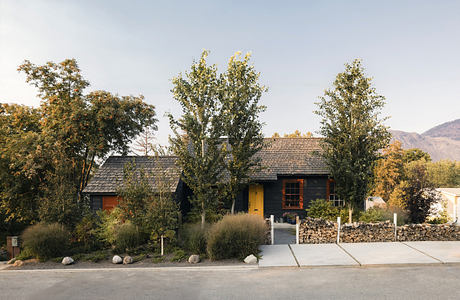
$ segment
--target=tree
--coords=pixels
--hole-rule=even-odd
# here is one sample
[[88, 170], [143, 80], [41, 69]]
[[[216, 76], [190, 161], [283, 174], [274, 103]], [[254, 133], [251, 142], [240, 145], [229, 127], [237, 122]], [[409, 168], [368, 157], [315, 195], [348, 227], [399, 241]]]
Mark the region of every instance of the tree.
[[452, 187], [450, 188], [460, 187], [460, 161], [454, 161], [443, 160], [436, 162], [427, 162], [427, 169], [429, 176], [430, 180], [434, 185], [436, 187]]
[[[119, 205], [124, 219], [132, 222], [144, 236], [148, 235], [154, 240], [160, 240], [161, 246], [161, 253], [163, 256], [163, 241], [165, 236], [171, 235], [170, 232], [174, 235], [178, 225], [178, 217], [179, 211], [177, 203], [174, 200], [170, 189], [171, 183], [165, 173], [160, 171], [156, 174], [151, 174], [142, 168], [137, 167], [134, 162], [124, 165], [124, 177], [123, 184], [117, 192], [121, 199]], [[156, 160], [155, 165], [160, 163], [156, 157], [152, 157], [151, 160]]]
[[395, 141], [383, 150], [383, 157], [377, 161], [374, 171], [374, 186], [372, 191], [372, 195], [379, 196], [386, 202], [388, 202], [392, 193], [399, 184], [404, 175], [403, 170], [404, 165], [403, 160], [404, 151], [401, 147], [401, 142]]
[[[309, 138], [313, 137], [313, 134], [309, 131], [305, 132], [307, 133], [302, 134], [301, 131], [297, 130], [294, 131], [296, 132], [291, 133], [287, 133], [282, 136], [285, 138]], [[275, 132], [272, 136], [272, 138], [279, 138], [280, 136], [281, 135], [277, 132]]]
[[371, 84], [371, 78], [365, 77], [363, 68], [360, 60], [355, 60], [350, 64], [346, 64], [344, 72], [338, 74], [333, 84], [334, 89], [325, 91], [325, 95], [321, 97], [318, 103], [318, 109], [315, 113], [322, 117], [320, 132], [324, 137], [324, 157], [332, 176], [336, 182], [338, 195], [348, 204], [350, 222], [353, 209], [361, 209], [369, 189], [369, 184], [372, 177], [372, 168], [378, 157], [378, 150], [386, 147], [390, 139], [390, 135], [383, 123], [385, 119], [380, 119], [380, 111], [384, 106], [385, 98], [377, 93], [375, 89]]
[[227, 137], [228, 147], [228, 153], [226, 161], [226, 169], [229, 174], [229, 179], [226, 185], [226, 192], [231, 201], [231, 213], [234, 214], [235, 204], [235, 200], [238, 194], [248, 182], [250, 173], [260, 166], [260, 159], [255, 158], [255, 154], [264, 147], [264, 139], [262, 131], [262, 123], [259, 119], [259, 114], [265, 110], [264, 106], [259, 105], [260, 98], [267, 88], [259, 84], [260, 73], [256, 72], [253, 66], [249, 64], [250, 56], [249, 52], [242, 60], [240, 53], [238, 52], [230, 58], [226, 72], [220, 76], [219, 85], [219, 99], [221, 107], [222, 116], [220, 118], [223, 124], [223, 132]]
[[138, 138], [135, 142], [134, 147], [135, 152], [140, 154], [141, 155], [147, 156], [151, 153], [153, 152], [154, 153], [156, 149], [156, 146], [154, 142], [155, 137], [154, 136], [154, 132], [155, 132], [157, 128], [156, 126], [152, 128], [147, 128], [140, 134]]
[[429, 162], [432, 160], [431, 159], [430, 155], [426, 152], [425, 152], [420, 149], [416, 148], [412, 148], [410, 149], [404, 150], [403, 156], [402, 158], [405, 164], [413, 161], [417, 161], [423, 159], [427, 162]]
[[402, 190], [404, 198], [404, 205], [408, 212], [410, 221], [414, 223], [421, 223], [425, 221], [430, 211], [432, 203], [433, 203], [439, 200], [438, 195], [432, 182], [430, 182], [426, 166], [426, 162], [423, 160], [414, 161], [406, 164], [405, 169], [406, 179], [400, 183], [400, 190]]
[[83, 90], [90, 85], [83, 77], [75, 59], [68, 59], [58, 64], [49, 62], [42, 66], [37, 66], [27, 61], [18, 68], [27, 75], [26, 81], [38, 88], [38, 96], [43, 100], [40, 109], [42, 114], [41, 127], [47, 149], [54, 149], [58, 147], [59, 151], [64, 151], [66, 157], [70, 160], [73, 172], [72, 176], [78, 183], [78, 194], [80, 199], [88, 180], [96, 158], [102, 158], [112, 151], [124, 153], [128, 153], [130, 140], [139, 134], [144, 128], [156, 125], [154, 106], [146, 104], [143, 96], [117, 96], [105, 91], [95, 91], [85, 95]]
[[58, 63], [49, 62], [41, 66], [34, 65], [27, 60], [18, 70], [26, 74], [26, 81], [35, 86], [42, 101], [39, 108], [3, 104], [0, 113], [0, 145], [2, 152], [0, 159], [2, 183], [0, 212], [5, 215], [5, 219], [15, 222], [32, 223], [41, 220], [49, 222], [59, 221], [68, 225], [81, 215], [80, 211], [86, 203], [81, 195], [95, 167], [95, 161], [102, 159], [111, 152], [128, 153], [130, 140], [139, 134], [145, 127], [154, 126], [156, 122], [154, 107], [145, 103], [142, 96], [117, 96], [105, 91], [93, 91], [85, 95], [84, 91], [90, 84], [84, 79], [75, 60], [71, 59]]
[[178, 163], [183, 172], [182, 177], [184, 181], [193, 192], [191, 199], [193, 211], [201, 215], [201, 223], [204, 228], [207, 213], [213, 212], [220, 202], [216, 192], [221, 182], [224, 166], [225, 149], [221, 145], [222, 123], [219, 117], [220, 115], [218, 96], [219, 88], [216, 65], [208, 66], [206, 61], [209, 52], [203, 51], [200, 60], [192, 64], [190, 72], [173, 77], [173, 87], [172, 91], [174, 99], [182, 106], [182, 116], [177, 120], [169, 113], [170, 125], [173, 131], [173, 135], [170, 139], [171, 149], [178, 158]]

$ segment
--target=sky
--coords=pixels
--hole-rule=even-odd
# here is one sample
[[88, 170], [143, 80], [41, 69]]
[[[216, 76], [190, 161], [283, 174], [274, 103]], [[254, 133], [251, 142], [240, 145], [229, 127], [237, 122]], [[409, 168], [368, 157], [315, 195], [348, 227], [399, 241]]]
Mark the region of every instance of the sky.
[[260, 101], [268, 109], [261, 115], [265, 135], [270, 136], [275, 132], [286, 133], [297, 130], [316, 133], [320, 125], [320, 118], [313, 113], [318, 99], [332, 84], [336, 75], [344, 69], [344, 64], [360, 58], [378, 93], [386, 97], [386, 104], [381, 116], [390, 116], [386, 123], [391, 129], [422, 133], [434, 126], [460, 117], [460, 1], [267, 1], [108, 1], [0, 0], [0, 102], [17, 103], [33, 106], [41, 104], [36, 89], [25, 82], [25, 75], [17, 72], [17, 67], [26, 59], [36, 64], [43, 64], [48, 61], [59, 62], [67, 58], [76, 58], [84, 76], [91, 84], [88, 90], [105, 90], [121, 95], [144, 95], [147, 103], [155, 105], [159, 119], [157, 137], [158, 143], [165, 145], [171, 132], [165, 113], [170, 112], [178, 118], [181, 112], [171, 93], [173, 77], [188, 70], [204, 49], [210, 50], [208, 63], [217, 64], [219, 71], [224, 71], [229, 57], [237, 51], [252, 52], [252, 63], [261, 74], [260, 82], [269, 88]]

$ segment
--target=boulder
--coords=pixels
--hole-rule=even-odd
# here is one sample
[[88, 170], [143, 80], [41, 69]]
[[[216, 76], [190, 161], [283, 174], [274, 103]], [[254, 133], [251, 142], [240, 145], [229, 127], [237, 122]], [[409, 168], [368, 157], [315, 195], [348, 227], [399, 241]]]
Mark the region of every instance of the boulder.
[[244, 262], [247, 264], [256, 264], [258, 260], [257, 261], [257, 257], [252, 254], [248, 256], [244, 259]]
[[61, 263], [64, 265], [69, 265], [74, 263], [74, 260], [70, 257], [65, 257], [63, 258]]
[[112, 263], [115, 264], [120, 264], [124, 261], [123, 260], [120, 256], [116, 255], [114, 257], [113, 255]]
[[25, 263], [21, 260], [16, 260], [13, 265], [15, 267], [22, 267], [24, 264]]
[[134, 262], [132, 257], [130, 256], [125, 256], [123, 259], [123, 264], [132, 264]]
[[200, 256], [198, 255], [191, 255], [188, 260], [189, 263], [194, 264], [199, 263], [200, 261]]

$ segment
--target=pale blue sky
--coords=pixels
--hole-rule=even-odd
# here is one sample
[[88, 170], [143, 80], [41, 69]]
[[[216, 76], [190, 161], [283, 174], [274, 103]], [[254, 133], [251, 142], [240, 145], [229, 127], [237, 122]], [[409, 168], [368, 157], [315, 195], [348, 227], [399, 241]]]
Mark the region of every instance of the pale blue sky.
[[203, 48], [211, 51], [209, 60], [223, 70], [229, 57], [236, 51], [252, 51], [255, 68], [262, 73], [261, 81], [270, 88], [261, 101], [269, 108], [262, 116], [265, 134], [291, 132], [297, 129], [304, 131], [318, 131], [319, 119], [313, 112], [317, 99], [331, 84], [336, 74], [343, 70], [343, 64], [357, 58], [361, 58], [368, 74], [373, 77], [376, 89], [388, 99], [384, 114], [392, 117], [386, 123], [393, 129], [421, 132], [446, 121], [460, 118], [460, 1], [51, 1], [38, 1], [0, 0], [0, 102], [12, 102], [38, 106], [35, 88], [26, 85], [24, 76], [15, 71], [25, 58], [37, 64], [76, 57], [85, 76], [92, 84], [90, 89], [102, 89], [121, 94], [144, 94], [147, 102], [156, 105], [159, 119], [158, 141], [165, 144], [170, 133], [168, 121], [163, 115], [167, 110], [178, 116], [179, 108], [171, 96], [171, 78], [189, 68], [193, 60], [198, 59]]

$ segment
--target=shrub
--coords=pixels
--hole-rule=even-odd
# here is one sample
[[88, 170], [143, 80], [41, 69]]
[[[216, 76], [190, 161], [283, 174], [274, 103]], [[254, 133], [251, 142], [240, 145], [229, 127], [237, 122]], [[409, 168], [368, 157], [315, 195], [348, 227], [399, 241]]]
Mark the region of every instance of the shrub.
[[24, 248], [28, 248], [32, 255], [42, 260], [59, 256], [62, 256], [68, 248], [70, 233], [61, 225], [56, 223], [52, 224], [44, 224], [40, 223], [29, 227], [25, 230], [22, 236]]
[[97, 217], [93, 215], [89, 215], [84, 217], [83, 217], [81, 221], [76, 225], [73, 236], [75, 240], [82, 249], [85, 252], [100, 249], [102, 245], [97, 235], [97, 230], [99, 221]]
[[392, 217], [391, 212], [385, 209], [378, 207], [371, 207], [366, 211], [361, 214], [359, 218], [359, 221], [369, 223], [374, 223], [381, 222], [387, 220], [392, 220]]
[[184, 260], [188, 257], [187, 256], [184, 250], [183, 250], [180, 249], [175, 251], [172, 258], [171, 257], [171, 262], [179, 262]]
[[98, 251], [90, 253], [81, 258], [83, 259], [81, 260], [94, 262], [96, 263], [103, 260], [107, 260], [109, 257], [108, 252], [104, 250], [100, 250], [102, 251]]
[[16, 256], [16, 259], [21, 260], [25, 260], [33, 258], [34, 256], [29, 248], [23, 248], [19, 254], [19, 255]]
[[222, 220], [214, 224], [209, 230], [207, 244], [207, 249], [209, 256], [212, 260], [216, 260], [230, 258], [244, 259], [248, 255], [258, 253], [258, 248], [265, 240], [265, 236], [268, 229], [266, 223], [260, 216], [245, 214], [239, 214], [235, 215], [225, 215]]
[[206, 253], [207, 241], [207, 237], [206, 237], [209, 227], [207, 224], [203, 230], [201, 227], [201, 223], [195, 224], [187, 224], [184, 229], [184, 247], [189, 251], [194, 254], [202, 254]]
[[117, 226], [121, 225], [123, 223], [122, 218], [122, 212], [117, 206], [109, 212], [104, 210], [98, 212], [98, 216], [100, 217], [100, 222], [97, 229], [95, 230], [95, 234], [98, 239], [102, 242], [108, 245], [113, 245], [115, 241], [115, 235]]
[[116, 227], [115, 238], [114, 244], [117, 250], [123, 252], [127, 251], [128, 249], [132, 249], [136, 247], [140, 244], [140, 236], [139, 232], [137, 228], [133, 223], [128, 222], [123, 224]]
[[371, 207], [366, 211], [362, 212], [359, 218], [359, 221], [369, 223], [375, 223], [379, 222], [388, 221], [393, 222], [394, 218], [394, 213], [397, 213], [397, 221], [398, 225], [402, 225], [407, 223], [408, 218], [407, 213], [402, 210], [397, 208], [389, 209], [381, 207]]
[[348, 210], [344, 208], [343, 209], [333, 206], [331, 202], [323, 199], [317, 199], [309, 203], [308, 210], [306, 208], [307, 216], [313, 218], [319, 218], [332, 221], [336, 221], [338, 216], [340, 216], [343, 223], [348, 220]]

